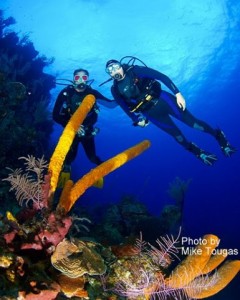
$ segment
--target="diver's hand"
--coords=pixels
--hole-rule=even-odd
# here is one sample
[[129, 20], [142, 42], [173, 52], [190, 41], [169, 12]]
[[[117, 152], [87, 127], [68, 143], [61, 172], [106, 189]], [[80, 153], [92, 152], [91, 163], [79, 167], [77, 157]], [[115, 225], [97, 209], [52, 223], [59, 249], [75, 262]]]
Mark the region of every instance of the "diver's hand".
[[81, 125], [78, 130], [77, 133], [78, 137], [86, 136], [85, 135], [85, 130], [83, 125]]
[[175, 95], [176, 96], [176, 100], [179, 107], [184, 111], [186, 108], [186, 102], [184, 98], [181, 94], [180, 92]]
[[148, 126], [149, 124], [149, 120], [142, 116], [139, 116], [138, 119], [138, 121], [132, 125], [136, 126], [143, 127], [141, 128]]

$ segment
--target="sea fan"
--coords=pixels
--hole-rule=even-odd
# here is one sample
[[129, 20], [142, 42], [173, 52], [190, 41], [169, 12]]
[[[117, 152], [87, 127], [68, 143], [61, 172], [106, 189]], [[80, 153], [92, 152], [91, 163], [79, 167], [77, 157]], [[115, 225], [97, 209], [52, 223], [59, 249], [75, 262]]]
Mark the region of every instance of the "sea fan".
[[43, 157], [38, 159], [32, 156], [26, 157], [20, 157], [19, 159], [25, 160], [24, 164], [26, 169], [18, 169], [14, 170], [9, 168], [11, 172], [7, 178], [3, 179], [3, 181], [8, 181], [11, 185], [10, 191], [15, 191], [15, 194], [20, 206], [26, 205], [27, 207], [32, 201], [32, 205], [37, 209], [41, 209], [43, 207], [44, 193], [43, 187], [44, 183], [44, 174], [48, 166], [47, 162], [45, 161]]

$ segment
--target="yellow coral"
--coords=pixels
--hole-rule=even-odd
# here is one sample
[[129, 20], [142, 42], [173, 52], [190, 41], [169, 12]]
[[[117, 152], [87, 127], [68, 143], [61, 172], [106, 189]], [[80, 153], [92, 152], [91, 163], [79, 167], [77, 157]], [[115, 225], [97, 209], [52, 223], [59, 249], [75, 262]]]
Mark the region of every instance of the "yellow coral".
[[68, 212], [80, 196], [85, 192], [87, 188], [91, 187], [97, 180], [113, 171], [124, 164], [128, 161], [134, 158], [140, 154], [150, 146], [150, 141], [146, 140], [126, 150], [110, 159], [93, 169], [88, 173], [83, 176], [80, 180], [78, 180], [72, 188], [69, 194], [69, 197], [62, 197], [59, 203], [58, 208], [63, 209]]
[[59, 175], [61, 171], [65, 158], [72, 144], [74, 138], [80, 126], [90, 110], [94, 104], [96, 98], [92, 95], [87, 95], [84, 99], [79, 107], [72, 116], [65, 128], [61, 136], [53, 154], [50, 161], [48, 170], [51, 175], [50, 188], [50, 197], [55, 191], [57, 186]]
[[79, 297], [89, 299], [88, 297], [88, 293], [85, 289], [84, 291], [85, 279], [82, 275], [82, 277], [72, 278], [65, 276], [67, 275], [61, 274], [60, 274], [57, 279], [58, 282], [61, 288], [61, 290], [65, 295], [68, 298], [75, 297]]
[[8, 220], [18, 224], [17, 220], [10, 211], [7, 211], [6, 214], [6, 216]]
[[168, 285], [174, 288], [180, 288], [190, 283], [193, 279], [202, 274], [202, 270], [204, 269], [208, 262], [211, 256], [212, 251], [216, 248], [220, 241], [218, 237], [214, 235], [204, 235], [203, 239], [206, 243], [199, 244], [195, 249], [194, 254], [190, 255], [177, 266], [173, 271], [171, 276], [168, 280]]
[[13, 256], [10, 254], [1, 254], [0, 257], [0, 267], [3, 268], [8, 268], [13, 262]]

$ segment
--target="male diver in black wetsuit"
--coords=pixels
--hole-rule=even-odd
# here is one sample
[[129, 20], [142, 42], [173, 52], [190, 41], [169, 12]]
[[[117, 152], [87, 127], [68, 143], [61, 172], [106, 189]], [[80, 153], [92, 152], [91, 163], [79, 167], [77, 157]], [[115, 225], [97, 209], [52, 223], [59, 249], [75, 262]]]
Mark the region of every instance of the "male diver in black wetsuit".
[[[191, 127], [210, 134], [217, 140], [225, 156], [230, 156], [236, 151], [228, 142], [223, 132], [219, 129], [214, 129], [205, 122], [194, 117], [186, 107], [186, 103], [184, 98], [176, 86], [169, 77], [153, 69], [143, 66], [124, 64], [116, 60], [109, 60], [106, 64], [106, 71], [114, 81], [111, 91], [115, 100], [132, 120], [135, 126], [145, 127], [149, 124], [149, 120], [158, 127], [175, 138], [175, 140], [207, 165], [211, 165], [218, 159], [215, 155], [201, 149], [193, 143], [189, 142], [170, 117], [174, 117]], [[173, 94], [167, 92], [161, 89], [161, 85], [157, 80], [161, 81]]]
[[[72, 115], [77, 109], [85, 97], [90, 94], [94, 95], [99, 102], [101, 104], [108, 107], [112, 107], [116, 106], [115, 102], [105, 97], [99, 92], [93, 89], [89, 86], [89, 71], [82, 69], [76, 69], [73, 74], [73, 84], [69, 85], [60, 92], [57, 98], [53, 111], [53, 118], [56, 122], [65, 127]], [[97, 165], [101, 164], [102, 161], [96, 154], [94, 137], [99, 131], [98, 127], [93, 127], [98, 118], [99, 108], [97, 104], [94, 104], [93, 108], [90, 111], [80, 127], [65, 160], [63, 169], [62, 173], [64, 178], [61, 180], [66, 181], [70, 176], [71, 164], [76, 157], [79, 143], [81, 143], [88, 158], [91, 162]], [[60, 184], [61, 186], [64, 184]]]

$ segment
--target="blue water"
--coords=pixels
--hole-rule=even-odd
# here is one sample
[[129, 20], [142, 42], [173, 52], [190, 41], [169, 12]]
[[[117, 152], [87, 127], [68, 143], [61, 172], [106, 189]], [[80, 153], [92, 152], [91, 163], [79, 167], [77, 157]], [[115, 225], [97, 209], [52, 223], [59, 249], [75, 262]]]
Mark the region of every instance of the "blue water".
[[[49, 57], [55, 57], [55, 62], [48, 71], [61, 78], [71, 78], [72, 71], [80, 66], [87, 69], [95, 80], [93, 87], [98, 89], [98, 84], [109, 78], [104, 71], [105, 63], [110, 58], [118, 59], [126, 55], [134, 55], [143, 60], [147, 65], [168, 75], [180, 89], [187, 102], [188, 107], [194, 115], [214, 126], [219, 126], [225, 133], [231, 144], [240, 149], [239, 133], [240, 124], [239, 107], [240, 71], [240, 5], [239, 1], [215, 0], [205, 0], [198, 4], [188, 0], [164, 1], [160, 0], [120, 1], [69, 0], [55, 1], [25, 1], [10, 0], [2, 1], [0, 6], [6, 9], [6, 13], [17, 19], [16, 29], [21, 33], [28, 33], [39, 51]], [[240, 227], [240, 155], [239, 151], [230, 158], [224, 157], [218, 145], [212, 137], [187, 127], [179, 122], [176, 122], [189, 140], [193, 141], [202, 148], [214, 153], [218, 156], [218, 162], [212, 167], [206, 166], [179, 146], [174, 140], [151, 124], [146, 128], [135, 128], [119, 108], [109, 109], [102, 107], [97, 126], [102, 130], [96, 138], [96, 145], [99, 156], [105, 160], [145, 139], [151, 140], [151, 147], [143, 154], [107, 176], [102, 190], [91, 188], [79, 200], [83, 205], [93, 206], [105, 203], [117, 202], [126, 194], [134, 195], [138, 200], [146, 204], [151, 213], [158, 215], [164, 205], [173, 203], [166, 193], [169, 184], [177, 176], [184, 180], [191, 179], [184, 206], [184, 234], [193, 237], [200, 237], [208, 233], [217, 234], [221, 240], [221, 247], [240, 249], [239, 231]], [[80, 146], [77, 160], [73, 163], [73, 177], [75, 181], [94, 166], [86, 158]], [[211, 299], [239, 299], [239, 274], [228, 287]], [[53, 150], [62, 129], [56, 124], [51, 143]], [[106, 84], [98, 90], [110, 98], [110, 84]], [[61, 86], [52, 92], [54, 102]], [[229, 258], [239, 259], [240, 255]]]

